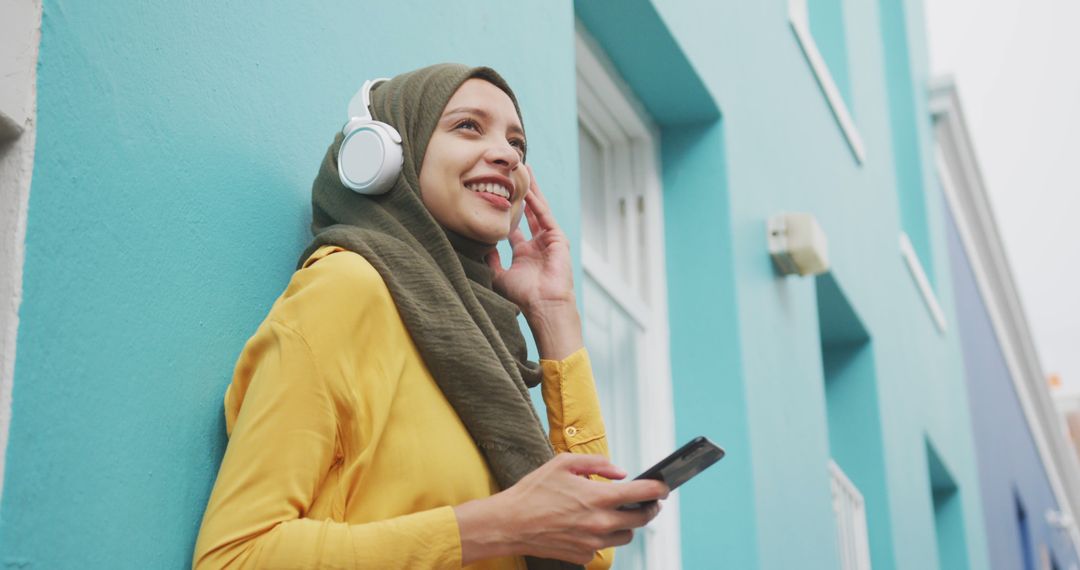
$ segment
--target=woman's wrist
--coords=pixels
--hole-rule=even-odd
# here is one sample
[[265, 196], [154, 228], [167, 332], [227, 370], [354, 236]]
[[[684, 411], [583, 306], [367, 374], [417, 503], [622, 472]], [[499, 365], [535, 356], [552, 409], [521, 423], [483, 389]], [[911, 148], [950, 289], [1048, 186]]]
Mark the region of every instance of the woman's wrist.
[[461, 544], [462, 567], [486, 559], [514, 555], [513, 533], [508, 531], [510, 526], [505, 516], [513, 509], [505, 509], [496, 504], [500, 501], [499, 494], [486, 498], [470, 501], [453, 507], [458, 525]]
[[574, 298], [568, 300], [534, 306], [525, 315], [537, 345], [541, 358], [551, 360], [563, 360], [584, 346], [581, 319]]

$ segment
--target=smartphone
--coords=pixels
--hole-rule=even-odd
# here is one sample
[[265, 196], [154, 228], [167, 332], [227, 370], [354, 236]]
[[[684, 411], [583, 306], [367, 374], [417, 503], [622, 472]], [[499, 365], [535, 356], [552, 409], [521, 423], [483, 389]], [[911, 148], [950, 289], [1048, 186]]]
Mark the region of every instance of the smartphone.
[[[666, 483], [671, 491], [675, 489], [724, 457], [725, 451], [703, 436], [698, 436], [635, 478], [635, 480], [646, 479], [658, 480]], [[631, 503], [619, 506], [618, 510], [630, 510], [642, 508], [651, 502]]]

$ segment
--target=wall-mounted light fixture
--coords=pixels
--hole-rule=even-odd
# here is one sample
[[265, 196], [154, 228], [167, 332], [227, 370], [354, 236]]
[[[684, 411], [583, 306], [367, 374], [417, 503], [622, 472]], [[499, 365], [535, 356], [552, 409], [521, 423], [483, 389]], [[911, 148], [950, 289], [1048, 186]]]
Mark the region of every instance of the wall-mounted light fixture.
[[784, 275], [797, 274], [801, 276], [822, 274], [829, 270], [827, 239], [813, 215], [806, 213], [779, 213], [769, 219], [767, 225], [769, 252], [779, 271]]

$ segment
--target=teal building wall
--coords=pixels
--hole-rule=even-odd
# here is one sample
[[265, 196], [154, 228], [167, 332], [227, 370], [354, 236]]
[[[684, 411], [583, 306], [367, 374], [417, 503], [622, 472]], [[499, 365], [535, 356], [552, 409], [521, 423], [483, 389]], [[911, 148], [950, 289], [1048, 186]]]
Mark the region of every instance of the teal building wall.
[[[530, 141], [530, 159], [571, 241], [580, 242], [574, 40], [576, 24], [592, 35], [660, 128], [676, 431], [679, 441], [704, 433], [725, 446], [729, 457], [680, 492], [683, 565], [687, 568], [839, 568], [827, 465], [832, 457], [862, 490], [867, 504], [873, 567], [902, 569], [988, 567], [962, 362], [953, 326], [938, 331], [899, 253], [900, 230], [909, 232], [950, 325], [955, 323], [939, 203], [932, 200], [930, 121], [925, 102], [926, 64], [921, 8], [916, 0], [831, 1], [814, 34], [828, 37], [827, 60], [844, 59], [843, 91], [866, 149], [866, 161], [856, 161], [792, 31], [787, 0], [702, 2], [627, 0], [513, 3], [484, 0], [362, 4], [338, 1], [310, 4], [81, 2], [45, 0], [39, 65], [37, 147], [30, 200], [9, 444], [0, 514], [0, 563], [47, 568], [161, 568], [187, 565], [225, 441], [221, 397], [243, 343], [283, 288], [308, 237], [310, 183], [352, 94], [362, 81], [445, 60], [490, 65], [504, 74], [519, 96]], [[767, 253], [765, 220], [782, 210], [814, 213], [829, 238], [832, 273], [816, 279], [778, 276]]]

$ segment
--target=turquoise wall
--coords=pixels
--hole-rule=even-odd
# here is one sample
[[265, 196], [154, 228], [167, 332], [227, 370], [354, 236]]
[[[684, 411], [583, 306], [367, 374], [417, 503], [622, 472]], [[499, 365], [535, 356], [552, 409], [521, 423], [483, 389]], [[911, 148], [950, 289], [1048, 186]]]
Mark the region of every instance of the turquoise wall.
[[[928, 440], [956, 483], [964, 555], [971, 568], [987, 567], [963, 370], [953, 328], [937, 331], [899, 255], [898, 234], [913, 223], [929, 229], [914, 236], [950, 324], [954, 322], [944, 245], [934, 229], [941, 204], [923, 201], [923, 213], [910, 214], [903, 197], [928, 191], [929, 119], [922, 96], [926, 72], [919, 4], [837, 1], [847, 61], [845, 94], [866, 147], [866, 162], [856, 162], [789, 27], [787, 1], [694, 3], [656, 0], [503, 3], [490, 0], [386, 3], [364, 7], [341, 1], [309, 6], [204, 3], [194, 6], [45, 1], [40, 63], [38, 145], [30, 202], [12, 420], [0, 522], [0, 563], [115, 568], [176, 567], [187, 563], [224, 443], [220, 399], [239, 350], [283, 287], [307, 238], [309, 184], [350, 96], [364, 79], [447, 60], [491, 65], [503, 73], [519, 95], [530, 140], [530, 158], [571, 240], [580, 240], [573, 40], [576, 13], [660, 127], [676, 430], [680, 441], [705, 432], [727, 448], [729, 458], [680, 492], [684, 566], [777, 569], [838, 567], [826, 461], [835, 456], [865, 483], [876, 568], [937, 568], [938, 558]], [[842, 376], [843, 356], [825, 356], [830, 315], [817, 279], [778, 276], [766, 251], [765, 221], [780, 210], [813, 212], [829, 237], [833, 269], [829, 281], [862, 327], [864, 351], [855, 357], [852, 392], [827, 391], [825, 380]], [[871, 426], [868, 443], [843, 433], [848, 421]], [[851, 450], [876, 443], [882, 451], [863, 464]], [[842, 413], [847, 400], [871, 402], [861, 415]], [[911, 119], [910, 129], [897, 133], [897, 112]], [[919, 174], [900, 180], [910, 166]]]
[[852, 102], [849, 72], [846, 24], [844, 17], [843, 0], [806, 0], [808, 12], [809, 28], [820, 53], [828, 66], [834, 81], [845, 103], [850, 109]]
[[[953, 328], [938, 332], [900, 256], [897, 237], [906, 226], [898, 195], [897, 168], [919, 167], [911, 187], [920, 194], [934, 190], [928, 160], [931, 144], [923, 90], [927, 73], [920, 4], [904, 1], [899, 11], [904, 17], [902, 38], [884, 33], [892, 23], [876, 2], [842, 2], [851, 107], [867, 151], [865, 163], [855, 161], [789, 26], [787, 1], [698, 3], [658, 0], [656, 6], [724, 112], [727, 221], [716, 229], [730, 231], [734, 293], [709, 300], [717, 304], [733, 303], [736, 332], [729, 334], [729, 322], [714, 322], [721, 342], [738, 343], [738, 375], [724, 380], [744, 384], [737, 390], [718, 382], [697, 395], [716, 403], [733, 394], [745, 398], [745, 425], [749, 439], [757, 563], [760, 568], [837, 568], [826, 465], [831, 447], [815, 280], [778, 276], [769, 260], [764, 230], [767, 217], [784, 210], [813, 212], [829, 238], [832, 275], [859, 316], [872, 343], [880, 437], [884, 451], [880, 466], [887, 492], [883, 538], [874, 539], [885, 560], [874, 557], [875, 568], [938, 568], [932, 491], [924, 442], [931, 439], [957, 480], [964, 524], [963, 547], [972, 568], [986, 568], [985, 544], [962, 365]], [[955, 324], [941, 236], [927, 229], [920, 253], [949, 323]], [[896, 157], [892, 100], [908, 99], [910, 153]], [[906, 83], [888, 79], [900, 66], [887, 67], [889, 50], [907, 50]], [[701, 298], [671, 297], [672, 314], [702, 305]], [[708, 542], [684, 543], [684, 556], [708, 556]], [[940, 205], [930, 201], [919, 221], [933, 229]], [[716, 253], [707, 248], [695, 252], [700, 263], [706, 264]], [[677, 394], [680, 382], [699, 382], [675, 375]], [[724, 517], [718, 506], [712, 520]]]
[[178, 568], [187, 564], [224, 444], [221, 398], [240, 349], [286, 283], [308, 236], [310, 184], [334, 132], [344, 124], [346, 104], [363, 80], [445, 60], [490, 65], [503, 72], [520, 97], [531, 146], [530, 159], [568, 235], [578, 240], [576, 148], [572, 6], [535, 2], [509, 10], [498, 1], [357, 3], [344, 1], [312, 3], [203, 2], [199, 3], [77, 2], [45, 0], [38, 80], [37, 151], [30, 198], [12, 419], [0, 519], [0, 565], [23, 564], [38, 568]]

